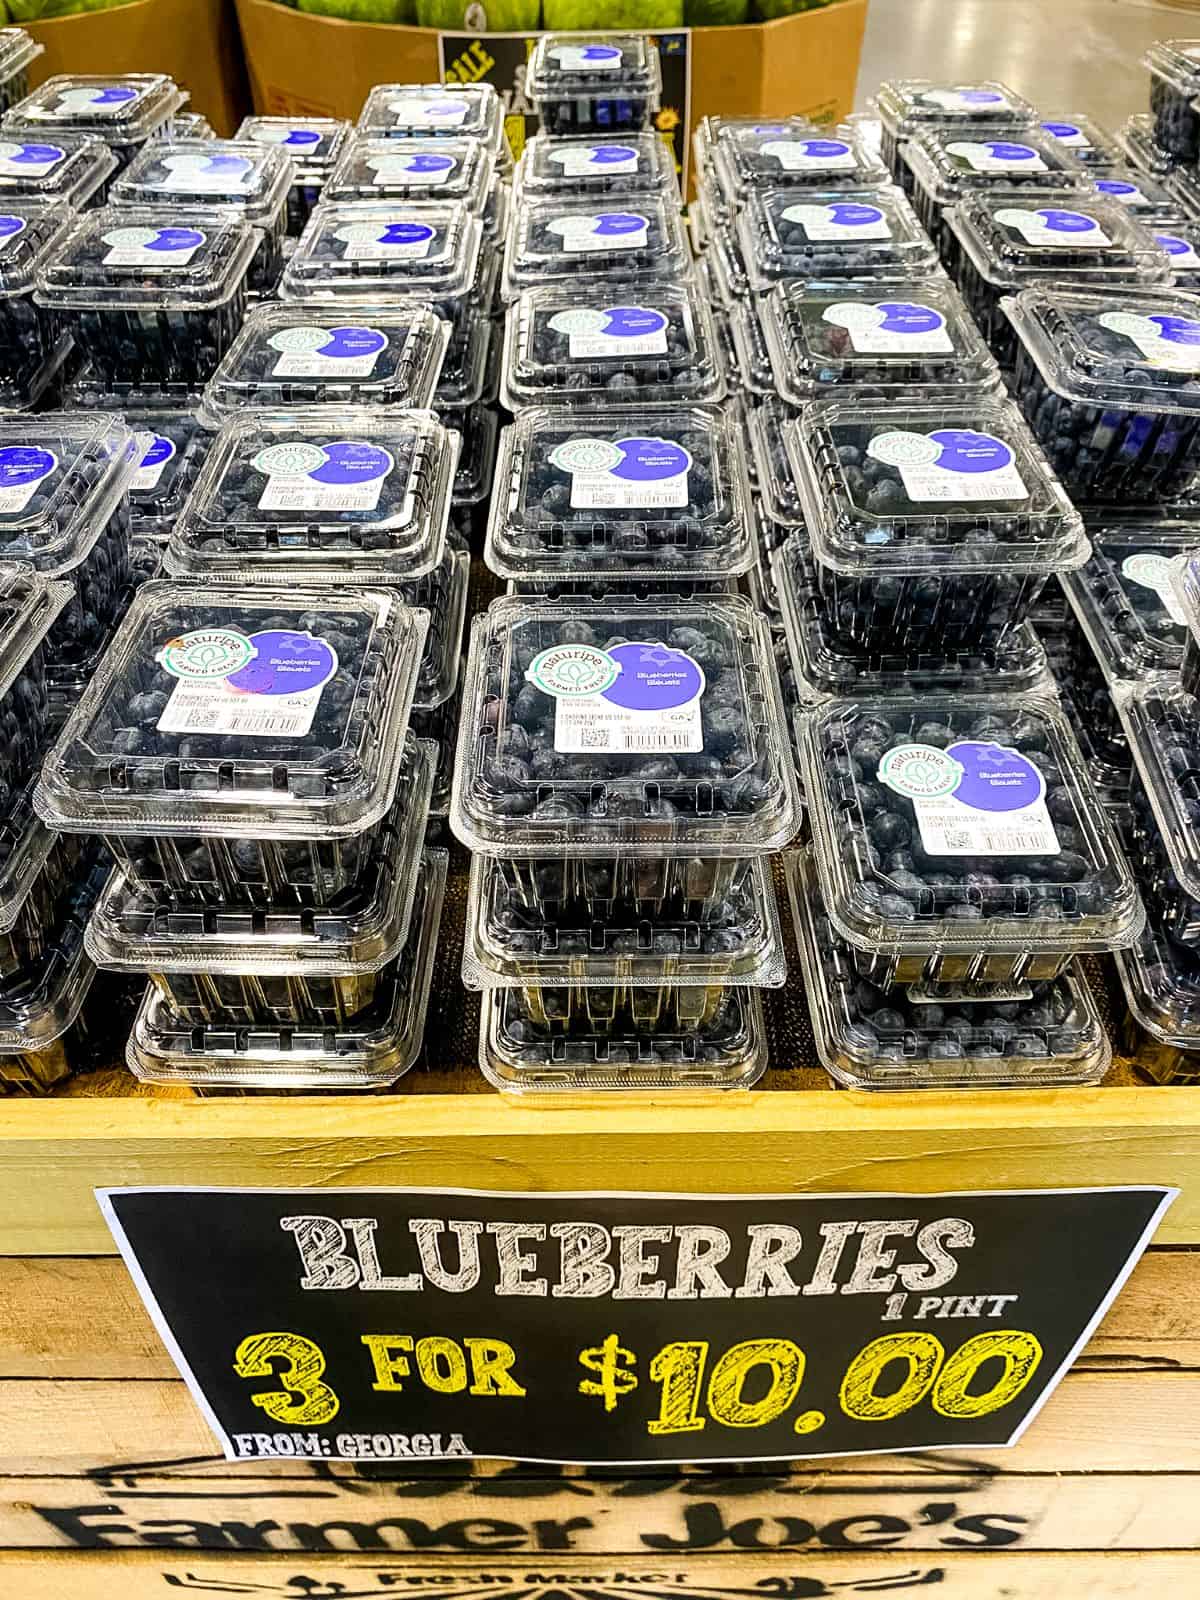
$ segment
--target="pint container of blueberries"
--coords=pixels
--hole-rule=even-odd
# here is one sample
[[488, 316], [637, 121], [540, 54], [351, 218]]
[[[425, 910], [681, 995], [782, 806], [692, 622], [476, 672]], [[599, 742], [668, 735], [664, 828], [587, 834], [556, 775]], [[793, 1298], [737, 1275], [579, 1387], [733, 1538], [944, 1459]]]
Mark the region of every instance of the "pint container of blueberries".
[[249, 116], [244, 118], [234, 137], [239, 140], [282, 149], [291, 161], [292, 174], [287, 203], [287, 233], [292, 236], [298, 236], [316, 204], [320, 201], [328, 177], [350, 138], [351, 124], [337, 119], [320, 117]]
[[597, 410], [539, 409], [525, 411], [503, 432], [495, 477], [485, 559], [496, 575], [517, 582], [573, 581], [614, 585], [651, 578], [667, 594], [672, 582], [699, 583], [731, 579], [748, 570], [753, 560], [747, 475], [739, 438], [728, 413], [715, 408], [673, 406], [668, 410], [608, 406]]
[[1013, 391], [1029, 424], [1068, 494], [1081, 502], [1134, 507], [1178, 499], [1200, 467], [1200, 298], [1168, 288], [1105, 290], [1044, 285], [1025, 289], [1000, 303], [1017, 339]]
[[9, 798], [0, 817], [0, 988], [17, 986], [46, 955], [66, 919], [73, 913], [91, 872], [99, 865], [102, 875], [110, 864], [100, 842], [51, 832], [32, 810], [33, 779]]
[[443, 366], [450, 329], [427, 307], [419, 305], [363, 306], [351, 322], [343, 312], [321, 306], [267, 304], [252, 310], [205, 389], [202, 414], [213, 427], [247, 411], [303, 406], [391, 406], [417, 410], [431, 405]]
[[1015, 337], [1000, 307], [1000, 299], [1027, 287], [1069, 282], [1111, 293], [1126, 286], [1147, 287], [1170, 282], [1170, 259], [1153, 238], [1118, 202], [1098, 196], [1061, 197], [1048, 205], [1027, 193], [988, 193], [971, 197], [949, 208], [945, 215], [947, 231], [945, 262], [982, 334], [1003, 367], [1012, 366]]
[[639, 131], [626, 134], [599, 134], [583, 137], [557, 137], [541, 132], [526, 141], [514, 178], [514, 195], [522, 199], [565, 198], [585, 200], [618, 197], [624, 202], [635, 196], [657, 196], [680, 205], [679, 183], [671, 150], [657, 131]]
[[799, 821], [795, 776], [766, 624], [743, 599], [607, 598], [582, 608], [575, 602], [506, 597], [472, 625], [450, 823], [459, 840], [479, 854], [496, 857], [517, 901], [552, 922], [564, 914], [605, 920], [619, 907], [653, 920], [669, 913], [710, 920], [747, 876], [750, 860], [789, 841]]
[[357, 138], [348, 143], [326, 185], [323, 199], [329, 203], [376, 202], [462, 203], [481, 216], [494, 184], [495, 154], [477, 138], [441, 136], [401, 141], [385, 138]]
[[271, 1020], [270, 1009], [251, 1026], [232, 1026], [224, 1022], [193, 1024], [177, 1014], [170, 997], [155, 984], [148, 986], [129, 1039], [125, 1058], [135, 1077], [144, 1082], [194, 1085], [203, 1092], [268, 1090], [276, 1093], [386, 1089], [413, 1066], [421, 1053], [448, 863], [445, 851], [427, 850], [418, 855], [415, 895], [406, 938], [399, 955], [379, 972], [372, 1001], [349, 1018], [338, 1022]]
[[134, 539], [150, 539], [164, 545], [203, 464], [212, 435], [192, 410], [167, 409], [142, 411], [126, 410], [126, 423], [134, 432], [138, 447], [137, 464], [129, 486], [131, 530]]
[[1080, 963], [1071, 961], [1057, 977], [980, 989], [968, 982], [876, 983], [860, 974], [857, 951], [838, 932], [825, 910], [810, 851], [788, 856], [789, 887], [817, 1055], [832, 1078], [843, 1087], [868, 1090], [1045, 1088], [1092, 1084], [1100, 1081], [1111, 1062], [1111, 1046]]
[[1040, 203], [1045, 204], [1050, 195], [1088, 194], [1093, 180], [1052, 135], [1034, 127], [1016, 134], [1003, 126], [983, 126], [935, 128], [915, 136], [903, 149], [912, 180], [912, 202], [917, 215], [941, 252], [944, 243], [943, 214], [946, 207], [984, 189], [1035, 190]]
[[38, 272], [55, 253], [66, 219], [62, 210], [41, 201], [11, 198], [0, 189], [0, 407], [6, 410], [28, 410], [42, 397], [69, 342], [69, 332], [57, 328], [47, 311], [36, 303], [34, 291]]
[[504, 106], [495, 88], [489, 83], [463, 84], [390, 84], [376, 84], [366, 98], [356, 126], [356, 134], [364, 138], [421, 139], [431, 137], [471, 137], [498, 155], [505, 149]]
[[283, 301], [336, 303], [349, 296], [388, 301], [397, 294], [434, 304], [445, 297], [466, 295], [475, 277], [481, 248], [480, 218], [462, 203], [433, 203], [419, 206], [403, 202], [328, 204], [318, 205], [284, 271], [279, 295]]
[[788, 403], [798, 407], [820, 398], [849, 397], [870, 401], [912, 399], [953, 401], [968, 388], [981, 397], [1000, 392], [1000, 371], [959, 297], [942, 276], [929, 275], [882, 281], [872, 279], [781, 283], [759, 301], [759, 312], [773, 371], [773, 386]]
[[754, 191], [769, 189], [790, 191], [798, 198], [811, 191], [865, 191], [890, 184], [889, 171], [866, 144], [861, 135], [846, 128], [822, 129], [790, 129], [783, 131], [768, 123], [732, 126], [717, 140], [711, 169], [721, 210], [734, 214]]
[[661, 70], [657, 45], [645, 34], [604, 34], [544, 33], [537, 38], [526, 69], [525, 88], [544, 130], [553, 135], [625, 132], [651, 128], [653, 114], [659, 110], [661, 95]]
[[785, 429], [785, 444], [792, 453], [821, 596], [831, 630], [863, 649], [947, 654], [997, 641], [1026, 619], [1050, 575], [1080, 567], [1090, 553], [1082, 523], [1012, 402], [984, 398], [965, 405], [875, 404], [848, 398], [815, 402]]
[[549, 405], [680, 404], [721, 400], [726, 386], [709, 307], [690, 280], [675, 282], [644, 282], [623, 293], [596, 292], [587, 304], [577, 288], [564, 284], [526, 291], [508, 308], [503, 359], [502, 400], [510, 410]]
[[1130, 116], [1118, 129], [1115, 140], [1118, 150], [1118, 158], [1110, 167], [1130, 168], [1162, 178], [1167, 178], [1181, 170], [1179, 160], [1157, 144], [1154, 135], [1154, 118], [1147, 114]]
[[39, 137], [18, 135], [0, 140], [0, 209], [12, 202], [38, 201], [75, 211], [104, 203], [113, 173], [118, 169], [117, 159], [98, 136], [56, 135], [52, 141]]
[[385, 408], [319, 406], [286, 410], [241, 410], [221, 426], [167, 548], [167, 571], [175, 576], [279, 586], [300, 582], [327, 588], [356, 583], [396, 583], [420, 578], [434, 569], [442, 558], [459, 442], [431, 413]]
[[428, 619], [385, 590], [345, 589], [324, 593], [154, 581], [140, 587], [112, 644], [44, 762], [34, 805], [51, 828], [104, 836], [129, 881], [158, 898], [196, 906], [328, 905], [358, 881], [370, 858], [371, 833], [393, 805]]
[[908, 182], [902, 147], [915, 136], [934, 128], [985, 125], [1005, 128], [1011, 133], [1036, 127], [1038, 114], [1033, 104], [1000, 82], [986, 80], [973, 83], [944, 84], [921, 78], [884, 80], [878, 91], [875, 102], [881, 125], [881, 146], [884, 160], [897, 181]]
[[692, 262], [677, 204], [656, 196], [643, 196], [627, 200], [583, 201], [550, 197], [513, 207], [504, 259], [502, 293], [508, 301], [525, 289], [541, 285], [574, 287], [581, 295], [618, 288], [624, 293], [641, 280], [678, 280], [687, 276]]
[[1108, 170], [1092, 179], [1093, 188], [1098, 195], [1113, 199], [1140, 223], [1151, 228], [1161, 222], [1172, 223], [1186, 213], [1175, 186], [1164, 178], [1132, 167], [1121, 167]]
[[1155, 144], [1180, 161], [1195, 166], [1200, 160], [1200, 113], [1194, 103], [1200, 94], [1200, 40], [1173, 39], [1156, 41], [1142, 59], [1150, 74], [1150, 103]]
[[358, 883], [327, 907], [301, 907], [290, 901], [257, 910], [242, 906], [199, 909], [148, 893], [116, 870], [105, 886], [87, 927], [87, 950], [99, 967], [126, 974], [149, 974], [177, 1022], [201, 1028], [316, 1023], [336, 1028], [375, 1001], [379, 975], [397, 958], [408, 937], [433, 780], [434, 750], [410, 737], [403, 755], [397, 802], [369, 841], [369, 858]]
[[0, 28], [0, 113], [6, 112], [25, 97], [28, 91], [28, 65], [45, 51], [45, 47], [22, 28]]
[[1076, 955], [1125, 948], [1139, 935], [1144, 915], [1133, 876], [1105, 808], [1097, 796], [1067, 718], [1052, 699], [927, 693], [919, 697], [831, 702], [798, 719], [801, 770], [807, 796], [817, 880], [832, 929], [853, 948], [859, 974], [874, 983], [945, 983], [1012, 984], [1057, 977]]
[[9, 802], [21, 791], [40, 761], [50, 730], [50, 694], [49, 681], [50, 635], [74, 596], [70, 583], [44, 579], [25, 562], [0, 563], [0, 727], [3, 731], [3, 755], [0, 759], [0, 787]]
[[200, 207], [247, 222], [260, 230], [263, 236], [250, 273], [250, 287], [261, 294], [274, 290], [281, 268], [292, 167], [286, 152], [244, 140], [175, 140], [146, 147], [113, 182], [109, 200], [117, 207]]
[[937, 253], [901, 190], [891, 187], [853, 192], [814, 189], [797, 194], [792, 188], [754, 190], [735, 220], [734, 232], [751, 291], [764, 292], [781, 280], [792, 278], [839, 278], [929, 271], [937, 265]]
[[169, 138], [173, 116], [186, 102], [187, 97], [170, 76], [160, 73], [126, 73], [97, 75], [58, 75], [48, 78], [4, 114], [2, 131], [14, 140], [33, 130], [52, 138], [60, 134], [89, 134], [102, 139], [124, 167], [149, 141]]
[[257, 229], [218, 210], [164, 206], [153, 208], [102, 208], [79, 215], [37, 274], [36, 302], [49, 312], [53, 326], [70, 335], [92, 368], [92, 377], [111, 386], [114, 410], [124, 402], [186, 403], [201, 391], [244, 319], [249, 270], [263, 238]]
[[1081, 166], [1090, 171], [1101, 171], [1122, 165], [1125, 159], [1118, 139], [1101, 127], [1088, 116], [1072, 112], [1042, 121], [1040, 125], [1042, 131], [1048, 134]]
[[[86, 1005], [96, 986], [97, 970], [84, 951], [85, 909], [81, 915], [66, 918], [38, 961], [15, 982], [0, 985], [0, 1094], [44, 1095], [82, 1069], [100, 1064], [109, 1050], [119, 1050], [119, 1041], [111, 1038], [113, 1010], [101, 1004]], [[95, 897], [97, 884], [92, 883], [81, 898], [90, 904]], [[106, 868], [100, 867], [97, 880], [103, 882]]]
[[1117, 954], [1116, 963], [1127, 1006], [1126, 1014], [1117, 1020], [1119, 1050], [1132, 1059], [1136, 1071], [1157, 1083], [1195, 1086], [1200, 1083], [1200, 954], [1174, 940], [1151, 904], [1144, 933], [1136, 945]]
[[453, 695], [458, 683], [470, 578], [470, 557], [468, 551], [448, 541], [438, 565], [426, 575], [394, 586], [405, 603], [428, 614], [429, 621], [421, 667], [414, 693], [413, 710], [425, 713], [433, 712]]

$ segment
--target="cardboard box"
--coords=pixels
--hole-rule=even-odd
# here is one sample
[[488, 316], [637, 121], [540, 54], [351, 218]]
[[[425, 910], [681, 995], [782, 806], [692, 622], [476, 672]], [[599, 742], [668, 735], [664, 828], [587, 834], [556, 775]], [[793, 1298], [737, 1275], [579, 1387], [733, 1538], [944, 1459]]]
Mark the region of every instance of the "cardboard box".
[[[442, 35], [434, 29], [353, 22], [302, 13], [266, 0], [236, 0], [255, 109], [263, 113], [324, 114], [356, 119], [368, 89], [377, 82], [434, 81], [443, 76], [443, 55], [453, 62], [455, 47], [472, 40], [461, 77], [488, 77], [488, 61], [510, 55], [521, 35]], [[824, 122], [838, 119], [852, 110], [868, 0], [839, 0], [826, 7], [765, 23], [671, 31], [671, 42], [683, 41], [689, 65], [686, 128], [680, 128], [675, 147], [682, 155], [690, 145], [691, 127], [706, 113], [804, 113]]]
[[231, 135], [250, 106], [233, 0], [137, 0], [127, 6], [26, 24], [27, 29], [46, 49], [30, 68], [31, 87], [60, 73], [98, 73], [154, 70], [167, 72], [191, 93], [191, 108], [206, 115], [219, 135]]

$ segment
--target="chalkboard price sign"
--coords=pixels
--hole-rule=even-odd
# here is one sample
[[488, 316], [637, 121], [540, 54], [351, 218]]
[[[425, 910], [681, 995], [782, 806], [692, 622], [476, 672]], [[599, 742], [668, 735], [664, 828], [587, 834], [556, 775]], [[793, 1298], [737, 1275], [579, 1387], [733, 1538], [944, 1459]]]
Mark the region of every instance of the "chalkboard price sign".
[[1177, 1192], [1149, 1187], [918, 1195], [764, 1196], [590, 1195], [364, 1190], [111, 1189], [97, 1192], [109, 1225], [164, 1340], [229, 1457], [376, 1460], [482, 1456], [600, 1464], [773, 1459], [1013, 1444], [1091, 1335]]

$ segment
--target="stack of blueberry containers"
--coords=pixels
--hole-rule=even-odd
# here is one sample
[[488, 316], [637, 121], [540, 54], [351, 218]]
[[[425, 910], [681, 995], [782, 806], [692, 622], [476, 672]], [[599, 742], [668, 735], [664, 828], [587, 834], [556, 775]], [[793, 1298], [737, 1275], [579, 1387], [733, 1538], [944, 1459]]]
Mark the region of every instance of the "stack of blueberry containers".
[[479, 1060], [489, 1082], [512, 1093], [635, 1088], [739, 1088], [755, 1081], [767, 1063], [760, 989], [783, 983], [786, 969], [768, 856], [790, 841], [798, 822], [796, 783], [766, 624], [735, 590], [753, 555], [751, 509], [740, 433], [723, 405], [727, 384], [710, 314], [692, 273], [673, 158], [651, 122], [659, 97], [658, 56], [642, 37], [551, 35], [538, 41], [526, 79], [543, 125], [517, 165], [504, 265], [505, 323], [502, 398], [515, 417], [500, 439], [485, 558], [509, 591], [473, 624], [451, 813], [451, 829], [473, 851], [462, 978], [483, 993]]
[[314, 207], [322, 197], [327, 180], [351, 135], [352, 129], [348, 122], [326, 117], [298, 117], [256, 115], [245, 117], [236, 134], [236, 139], [283, 150], [292, 161], [292, 178], [287, 199], [287, 236], [298, 239]]

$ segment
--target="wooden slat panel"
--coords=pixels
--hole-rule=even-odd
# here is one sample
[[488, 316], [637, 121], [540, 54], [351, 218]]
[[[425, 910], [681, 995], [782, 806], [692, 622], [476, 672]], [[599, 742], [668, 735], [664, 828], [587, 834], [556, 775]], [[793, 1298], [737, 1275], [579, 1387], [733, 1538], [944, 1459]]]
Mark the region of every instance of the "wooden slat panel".
[[220, 1101], [70, 1099], [0, 1106], [0, 1254], [111, 1254], [112, 1246], [91, 1192], [96, 1185], [151, 1183], [305, 1186], [399, 1185], [512, 1189], [783, 1192], [926, 1191], [1163, 1182], [1183, 1185], [1184, 1193], [1164, 1221], [1158, 1243], [1200, 1243], [1200, 1089], [1104, 1088], [1080, 1091], [880, 1097], [825, 1093], [771, 1093], [664, 1100], [615, 1098], [602, 1107], [511, 1105], [498, 1096], [401, 1094], [389, 1099]]
[[1010, 1554], [983, 1559], [966, 1553], [917, 1559], [902, 1552], [855, 1555], [685, 1557], [612, 1561], [582, 1557], [519, 1562], [482, 1558], [416, 1562], [343, 1557], [272, 1557], [129, 1551], [98, 1556], [56, 1553], [0, 1556], [0, 1591], [25, 1600], [164, 1600], [164, 1596], [249, 1596], [257, 1600], [317, 1593], [349, 1600], [384, 1600], [399, 1593], [441, 1593], [455, 1598], [506, 1591], [522, 1600], [631, 1600], [638, 1594], [657, 1600], [667, 1591], [683, 1600], [740, 1600], [747, 1594], [790, 1596], [927, 1593], [938, 1600], [1162, 1600], [1163, 1595], [1190, 1596], [1200, 1591], [1200, 1557], [1186, 1554]]

